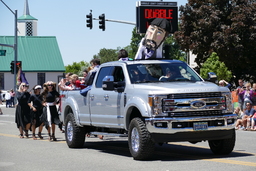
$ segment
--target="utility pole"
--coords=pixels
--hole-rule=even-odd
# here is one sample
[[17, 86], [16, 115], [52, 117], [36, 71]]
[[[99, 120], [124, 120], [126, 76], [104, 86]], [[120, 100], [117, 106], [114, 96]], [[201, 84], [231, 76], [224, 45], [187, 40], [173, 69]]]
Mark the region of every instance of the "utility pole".
[[[9, 10], [9, 12], [10, 10], [12, 14], [14, 14], [14, 23], [15, 21], [14, 30], [14, 45], [2, 44], [0, 44], [1, 46], [12, 47], [14, 50], [14, 62], [16, 65], [18, 53], [18, 41], [17, 30], [18, 32], [17, 25], [17, 11], [16, 9], [14, 13], [13, 11], [2, 1], [4, 0], [0, 0]], [[14, 89], [13, 89], [15, 92], [16, 95], [16, 67], [14, 67]]]

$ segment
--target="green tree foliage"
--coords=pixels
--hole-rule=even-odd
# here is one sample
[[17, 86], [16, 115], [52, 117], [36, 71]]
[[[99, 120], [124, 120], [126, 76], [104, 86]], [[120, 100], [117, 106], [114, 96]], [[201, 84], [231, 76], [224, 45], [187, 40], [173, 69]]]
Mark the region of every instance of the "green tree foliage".
[[93, 56], [94, 60], [96, 58], [100, 59], [101, 63], [103, 63], [111, 61], [117, 61], [118, 59], [118, 55], [117, 57], [118, 51], [118, 49], [108, 49], [104, 48], [99, 50], [101, 51], [96, 55]]
[[89, 63], [84, 61], [82, 61], [78, 63], [77, 62], [73, 62], [73, 64], [71, 65], [65, 66], [66, 72], [66, 73], [70, 72], [79, 75], [77, 76], [82, 76], [83, 73], [82, 73], [84, 69], [88, 67], [89, 65]]
[[256, 81], [256, 72], [255, 68], [256, 64], [255, 56], [256, 52], [256, 20], [255, 16], [256, 10], [256, 4], [255, 0], [188, 0], [188, 3], [184, 6], [180, 6], [180, 31], [175, 32], [175, 38], [180, 45], [182, 50], [186, 51], [190, 50], [197, 55], [196, 62], [200, 68], [213, 51], [217, 53], [221, 61], [225, 63], [226, 65], [236, 77], [233, 81], [237, 82], [237, 79], [242, 78], [246, 80], [252, 79], [252, 80]]
[[203, 78], [207, 78], [208, 74], [208, 72], [214, 72], [218, 76], [218, 80], [225, 80], [229, 82], [232, 76], [232, 75], [231, 71], [229, 71], [224, 62], [220, 62], [219, 60], [219, 56], [218, 58], [217, 53], [213, 52], [211, 56], [206, 60], [200, 69], [200, 74]]
[[136, 33], [136, 28], [135, 26], [132, 32], [132, 36], [129, 50], [128, 52], [127, 50], [128, 54], [129, 57], [134, 59], [135, 56], [137, 52], [139, 44], [141, 40], [144, 36], [144, 34], [140, 34]]
[[183, 61], [186, 61], [186, 56], [185, 52], [181, 51], [180, 48], [179, 44], [176, 41], [173, 36], [168, 36], [164, 43], [164, 45], [168, 45], [169, 51], [169, 58], [171, 59], [175, 59]]

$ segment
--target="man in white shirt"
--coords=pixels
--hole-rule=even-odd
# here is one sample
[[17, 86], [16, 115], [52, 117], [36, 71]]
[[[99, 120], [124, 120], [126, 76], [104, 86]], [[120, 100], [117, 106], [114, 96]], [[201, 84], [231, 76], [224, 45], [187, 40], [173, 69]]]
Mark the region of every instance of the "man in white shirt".
[[7, 91], [6, 95], [5, 93], [6, 104], [6, 108], [10, 107], [11, 105], [11, 96], [10, 91]]

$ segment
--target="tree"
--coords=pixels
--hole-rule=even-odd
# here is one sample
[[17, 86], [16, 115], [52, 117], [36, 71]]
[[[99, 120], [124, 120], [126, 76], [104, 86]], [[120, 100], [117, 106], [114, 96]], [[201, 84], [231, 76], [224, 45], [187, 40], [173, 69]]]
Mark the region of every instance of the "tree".
[[208, 72], [214, 72], [218, 76], [218, 80], [225, 80], [229, 82], [232, 76], [232, 75], [231, 71], [229, 71], [224, 62], [220, 62], [219, 60], [219, 56], [218, 58], [217, 53], [213, 52], [210, 57], [206, 60], [200, 69], [200, 74], [203, 78], [207, 78], [208, 74]]
[[83, 76], [82, 74], [83, 70], [89, 66], [89, 63], [84, 61], [82, 61], [78, 63], [77, 62], [73, 62], [73, 64], [71, 65], [65, 66], [66, 70], [66, 73], [70, 72], [78, 75], [79, 76]]
[[135, 26], [132, 32], [132, 36], [130, 46], [130, 50], [128, 51], [128, 55], [129, 57], [134, 59], [135, 56], [138, 50], [138, 47], [141, 40], [144, 36], [144, 34], [140, 34], [136, 33], [136, 28]]
[[164, 45], [169, 45], [166, 47], [169, 47], [169, 58], [171, 59], [175, 59], [183, 61], [186, 61], [186, 55], [184, 51], [180, 50], [180, 47], [176, 40], [175, 40], [173, 36], [168, 36], [164, 43]]
[[256, 71], [254, 67], [256, 65], [256, 61], [254, 58], [256, 51], [256, 20], [255, 16], [256, 10], [256, 2], [253, 0], [200, 0], [202, 1], [194, 0], [188, 0], [188, 3], [184, 6], [180, 6], [180, 30], [175, 33], [175, 38], [180, 45], [182, 50], [186, 51], [191, 50], [193, 54], [197, 54], [196, 62], [200, 68], [213, 51], [218, 54], [220, 61], [224, 62], [226, 65], [236, 77], [232, 77], [233, 81], [237, 82], [237, 79], [241, 78], [247, 80], [251, 79], [256, 81]]
[[96, 58], [100, 59], [100, 62], [103, 63], [111, 61], [117, 61], [118, 59], [117, 55], [118, 51], [118, 49], [108, 49], [104, 48], [99, 50], [101, 51], [96, 55], [93, 56], [94, 60]]

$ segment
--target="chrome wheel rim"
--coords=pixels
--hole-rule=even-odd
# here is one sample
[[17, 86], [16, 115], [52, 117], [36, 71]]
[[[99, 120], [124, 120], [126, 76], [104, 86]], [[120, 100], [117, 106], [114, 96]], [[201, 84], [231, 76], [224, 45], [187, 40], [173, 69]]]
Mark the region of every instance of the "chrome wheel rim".
[[131, 142], [133, 151], [137, 152], [139, 149], [139, 145], [140, 141], [139, 136], [138, 129], [134, 127], [132, 130], [131, 135]]
[[72, 141], [73, 137], [73, 127], [71, 121], [69, 121], [67, 125], [67, 131], [66, 129], [67, 135], [67, 139], [70, 141]]

